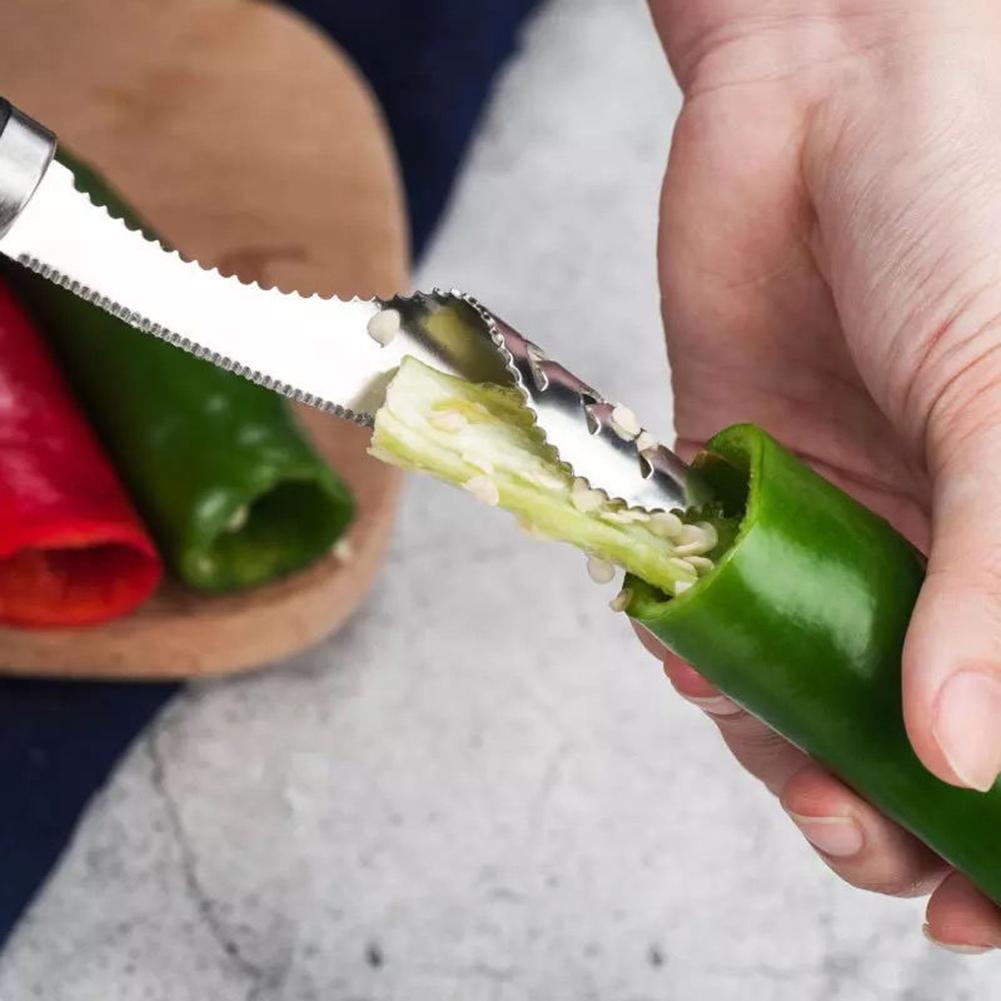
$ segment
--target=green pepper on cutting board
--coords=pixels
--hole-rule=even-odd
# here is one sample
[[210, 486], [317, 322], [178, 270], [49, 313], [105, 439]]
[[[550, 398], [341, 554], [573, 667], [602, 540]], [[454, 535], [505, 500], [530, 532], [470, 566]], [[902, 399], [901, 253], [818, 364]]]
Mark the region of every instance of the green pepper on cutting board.
[[[8, 270], [12, 283], [57, 350], [68, 375], [154, 533], [173, 572], [190, 587], [216, 592], [256, 585], [302, 567], [332, 548], [353, 517], [353, 501], [347, 488], [305, 440], [281, 397], [134, 329], [69, 292], [15, 266]], [[78, 187], [131, 225], [148, 231], [137, 217], [93, 172], [61, 152], [59, 158], [75, 172]]]
[[628, 613], [734, 699], [822, 763], [974, 881], [1001, 905], [1001, 781], [987, 794], [947, 785], [925, 769], [912, 749], [903, 726], [900, 651], [925, 571], [924, 559], [891, 526], [816, 474], [759, 428], [743, 424], [717, 434], [696, 461], [720, 506], [714, 511], [645, 513], [627, 509], [569, 476], [534, 427], [514, 390], [464, 383], [405, 358], [376, 417], [372, 452], [385, 460], [462, 485], [480, 499], [516, 512], [533, 534], [572, 542], [590, 554], [589, 568], [599, 582], [611, 581], [615, 563], [630, 572], [611, 608]]

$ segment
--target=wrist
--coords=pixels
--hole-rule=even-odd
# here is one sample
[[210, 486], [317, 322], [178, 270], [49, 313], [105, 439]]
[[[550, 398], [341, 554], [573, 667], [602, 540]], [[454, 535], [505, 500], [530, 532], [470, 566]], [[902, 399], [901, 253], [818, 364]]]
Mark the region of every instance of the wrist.
[[652, 15], [677, 80], [687, 93], [708, 75], [712, 82], [736, 72], [742, 80], [764, 80], [832, 62], [841, 57], [894, 45], [894, 41], [923, 34], [931, 39], [953, 29], [998, 30], [1001, 25], [1001, 12], [992, 0], [977, 0], [962, 4], [944, 4], [937, 0], [910, 0], [905, 5], [892, 0], [688, 0], [648, 0]]

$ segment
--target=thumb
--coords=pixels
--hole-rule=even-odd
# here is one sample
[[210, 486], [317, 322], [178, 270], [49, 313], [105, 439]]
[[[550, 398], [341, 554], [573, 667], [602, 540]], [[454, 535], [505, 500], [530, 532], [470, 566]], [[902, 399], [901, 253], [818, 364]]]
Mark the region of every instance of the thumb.
[[909, 737], [920, 758], [933, 773], [947, 782], [985, 792], [992, 787], [1001, 771], [1001, 420], [1001, 369], [996, 379], [986, 380], [980, 392], [967, 395], [961, 418], [949, 422], [942, 433], [936, 433], [934, 414], [929, 427], [929, 464], [933, 474], [933, 531], [928, 573], [915, 610], [904, 649], [904, 712]]

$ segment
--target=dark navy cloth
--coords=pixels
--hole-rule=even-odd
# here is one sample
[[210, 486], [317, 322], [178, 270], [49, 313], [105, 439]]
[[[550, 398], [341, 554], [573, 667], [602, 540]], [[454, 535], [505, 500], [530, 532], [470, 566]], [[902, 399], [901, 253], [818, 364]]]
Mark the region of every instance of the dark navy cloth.
[[517, 44], [519, 29], [527, 14], [540, 5], [538, 0], [300, 0], [294, 5], [328, 30], [353, 58], [371, 84], [382, 105], [397, 146], [409, 206], [413, 246], [419, 254], [441, 214], [472, 131], [498, 70]]
[[124, 750], [177, 688], [176, 684], [136, 684], [49, 682], [8, 680], [0, 683], [0, 875], [0, 942], [5, 937], [66, 844], [81, 811], [96, 788], [100, 786]]
[[[302, 0], [292, 4], [325, 28], [355, 60], [381, 100], [399, 152], [410, 207], [413, 247], [422, 250], [442, 211], [476, 121], [499, 67], [514, 48], [520, 24], [537, 0]], [[167, 684], [115, 684], [0, 680], [0, 944], [5, 938], [66, 845], [83, 808], [121, 756], [178, 686]]]

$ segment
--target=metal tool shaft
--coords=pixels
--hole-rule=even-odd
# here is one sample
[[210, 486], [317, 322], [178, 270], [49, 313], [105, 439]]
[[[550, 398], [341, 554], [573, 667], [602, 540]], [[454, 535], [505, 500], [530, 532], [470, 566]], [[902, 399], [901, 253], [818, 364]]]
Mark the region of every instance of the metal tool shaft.
[[[172, 253], [112, 217], [74, 187], [72, 174], [61, 164], [51, 164], [57, 141], [49, 131], [0, 98], [0, 251], [134, 326], [271, 389], [367, 425], [384, 398], [386, 385], [404, 356], [411, 355], [436, 368], [474, 382], [506, 384], [517, 390], [560, 460], [591, 486], [633, 506], [655, 510], [688, 507], [706, 500], [696, 476], [675, 455], [642, 431], [629, 409], [614, 404], [472, 298], [460, 292], [439, 292], [382, 300], [341, 301], [248, 285]], [[392, 320], [396, 335], [382, 344], [368, 334], [379, 317]]]

